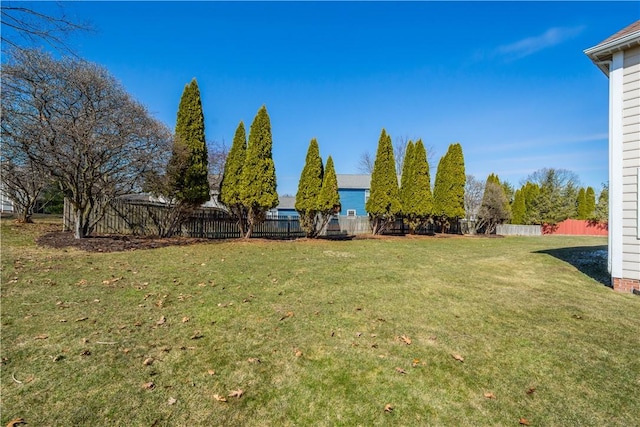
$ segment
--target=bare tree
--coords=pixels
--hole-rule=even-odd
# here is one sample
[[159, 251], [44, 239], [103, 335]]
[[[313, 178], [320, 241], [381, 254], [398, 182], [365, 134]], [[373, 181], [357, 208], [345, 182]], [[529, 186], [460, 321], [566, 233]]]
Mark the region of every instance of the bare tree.
[[14, 207], [20, 216], [19, 221], [25, 223], [33, 223], [31, 217], [36, 203], [40, 194], [49, 183], [48, 173], [39, 169], [36, 164], [27, 157], [13, 151], [10, 146], [4, 145], [2, 152], [2, 160], [0, 164], [1, 170], [3, 189], [8, 198], [13, 202]]
[[229, 153], [229, 148], [223, 139], [221, 142], [215, 141], [211, 141], [207, 144], [208, 148], [208, 164], [211, 188], [218, 190], [221, 182], [227, 157]]
[[141, 189], [143, 179], [148, 171], [159, 169], [157, 150], [171, 135], [165, 126], [150, 116], [144, 106], [135, 101], [105, 69], [82, 60], [67, 57], [57, 60], [45, 53], [35, 50], [19, 50], [11, 61], [2, 67], [2, 111], [1, 132], [3, 143], [21, 152], [40, 168], [47, 170], [60, 185], [73, 208], [75, 238], [81, 238], [89, 235], [95, 224], [104, 214], [104, 209], [109, 200]]
[[370, 174], [372, 173], [375, 160], [373, 156], [367, 151], [366, 151], [361, 154], [358, 165], [358, 169], [360, 173], [366, 174]]
[[466, 176], [464, 200], [465, 214], [466, 223], [470, 234], [475, 234], [477, 230], [477, 219], [478, 213], [482, 204], [484, 189], [484, 183], [476, 178], [472, 174], [467, 174]]
[[67, 42], [69, 35], [79, 31], [88, 31], [92, 28], [87, 24], [75, 22], [65, 15], [63, 7], [59, 5], [60, 13], [56, 16], [48, 15], [37, 11], [29, 7], [27, 3], [4, 1], [0, 7], [2, 31], [0, 37], [3, 53], [11, 49], [20, 50], [28, 46], [46, 45], [60, 52], [74, 54]]

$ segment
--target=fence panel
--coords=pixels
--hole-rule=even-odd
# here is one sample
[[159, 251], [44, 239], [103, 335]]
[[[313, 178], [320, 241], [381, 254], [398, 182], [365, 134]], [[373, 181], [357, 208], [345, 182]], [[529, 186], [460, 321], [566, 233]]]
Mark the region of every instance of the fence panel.
[[532, 236], [542, 236], [542, 227], [539, 225], [527, 225], [505, 224], [498, 224], [496, 230], [496, 234], [501, 235], [509, 235]]

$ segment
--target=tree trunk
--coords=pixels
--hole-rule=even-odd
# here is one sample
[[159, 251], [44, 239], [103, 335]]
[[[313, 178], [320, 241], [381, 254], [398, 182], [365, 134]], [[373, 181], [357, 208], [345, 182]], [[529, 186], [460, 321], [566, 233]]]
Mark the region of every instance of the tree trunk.
[[74, 238], [79, 239], [86, 237], [85, 234], [86, 229], [84, 226], [85, 219], [83, 213], [83, 209], [76, 207], [74, 210], [74, 217], [75, 221], [74, 228]]

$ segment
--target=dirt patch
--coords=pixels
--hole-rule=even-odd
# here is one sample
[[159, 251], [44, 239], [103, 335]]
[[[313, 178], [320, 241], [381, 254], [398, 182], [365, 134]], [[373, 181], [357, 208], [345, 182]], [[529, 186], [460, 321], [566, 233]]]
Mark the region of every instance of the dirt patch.
[[74, 248], [90, 252], [116, 252], [158, 248], [170, 246], [180, 246], [212, 241], [205, 239], [178, 237], [164, 238], [141, 236], [105, 235], [89, 237], [81, 239], [75, 239], [72, 232], [58, 232], [45, 233], [36, 239], [37, 244], [48, 247], [57, 248]]

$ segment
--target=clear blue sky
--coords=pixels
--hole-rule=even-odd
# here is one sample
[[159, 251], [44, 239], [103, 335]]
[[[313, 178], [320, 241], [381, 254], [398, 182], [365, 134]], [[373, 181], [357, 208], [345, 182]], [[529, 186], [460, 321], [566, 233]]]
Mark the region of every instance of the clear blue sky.
[[[173, 130], [179, 101], [184, 85], [196, 77], [202, 94], [207, 140], [230, 143], [240, 119], [248, 128], [260, 106], [266, 105], [272, 122], [273, 150], [279, 193], [295, 194], [310, 138], [317, 137], [323, 159], [332, 155], [337, 173], [358, 173], [359, 156], [365, 151], [375, 154], [381, 129], [385, 128], [395, 142], [399, 137], [422, 138], [426, 146], [433, 149], [432, 180], [439, 160], [452, 142], [462, 143], [467, 172], [482, 180], [494, 172], [517, 187], [528, 174], [544, 167], [563, 168], [577, 173], [583, 184], [593, 186], [597, 192], [608, 178], [608, 79], [582, 52], [640, 18], [640, 2], [148, 2], [64, 2], [64, 9], [69, 18], [93, 24], [96, 32], [73, 37], [72, 44], [82, 57], [105, 66], [136, 99]], [[25, 3], [36, 9], [51, 13], [58, 10], [56, 3]]]

